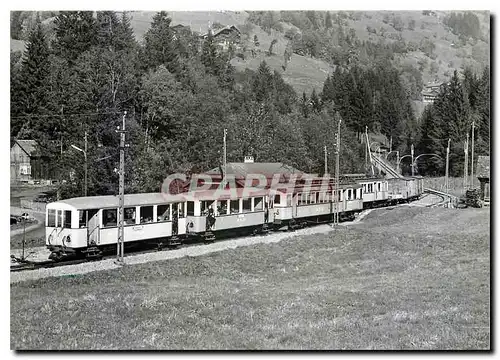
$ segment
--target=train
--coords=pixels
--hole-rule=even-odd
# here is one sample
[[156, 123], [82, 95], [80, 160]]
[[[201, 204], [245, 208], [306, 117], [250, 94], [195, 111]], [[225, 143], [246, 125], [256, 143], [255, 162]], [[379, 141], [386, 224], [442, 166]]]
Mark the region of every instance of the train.
[[[336, 213], [340, 221], [354, 219], [358, 213], [365, 209], [393, 205], [418, 199], [423, 194], [423, 179], [418, 176], [391, 179], [360, 174], [343, 175], [338, 183], [330, 177], [300, 174], [296, 181], [279, 181], [275, 187], [268, 183], [261, 187], [255, 187], [235, 186], [231, 187], [226, 183], [221, 191], [220, 181], [205, 189], [185, 189], [175, 194], [167, 192], [128, 194], [124, 195], [124, 246], [127, 251], [141, 247], [174, 248], [185, 243], [197, 241], [210, 242], [235, 235], [265, 233], [270, 231], [291, 230], [313, 224], [332, 222]], [[50, 251], [49, 259], [59, 261], [71, 258], [100, 258], [107, 252], [116, 250], [119, 227], [119, 196], [107, 195], [65, 199], [46, 204], [46, 246]]]

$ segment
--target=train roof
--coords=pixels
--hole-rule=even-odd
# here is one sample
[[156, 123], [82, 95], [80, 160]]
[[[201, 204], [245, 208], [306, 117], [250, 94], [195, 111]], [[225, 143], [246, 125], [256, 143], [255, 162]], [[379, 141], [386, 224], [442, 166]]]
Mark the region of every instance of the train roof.
[[[48, 204], [47, 207], [53, 209], [59, 208], [63, 205], [72, 207], [81, 210], [91, 209], [110, 208], [119, 207], [119, 196], [115, 195], [106, 195], [104, 196], [100, 196], [80, 197], [61, 200]], [[171, 195], [159, 192], [157, 193], [150, 193], [128, 194], [125, 195], [125, 206], [138, 206], [159, 204], [166, 203], [170, 203], [178, 201], [183, 201], [181, 195]]]

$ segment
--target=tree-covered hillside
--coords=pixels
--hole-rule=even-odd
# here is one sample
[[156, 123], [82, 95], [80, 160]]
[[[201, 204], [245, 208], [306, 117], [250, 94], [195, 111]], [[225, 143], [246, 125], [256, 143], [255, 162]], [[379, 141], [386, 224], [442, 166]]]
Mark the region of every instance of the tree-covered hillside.
[[[142, 19], [143, 36], [138, 39], [133, 17], [137, 13], [71, 11], [12, 16], [11, 32], [26, 43], [25, 52], [11, 51], [11, 139], [37, 139], [44, 153], [52, 157], [51, 164], [66, 184], [62, 190], [66, 197], [81, 194], [83, 175], [81, 154], [72, 150], [70, 145], [82, 146], [84, 133], [88, 131], [89, 194], [117, 193], [118, 136], [115, 130], [127, 110], [128, 139], [126, 184], [128, 192], [156, 191], [167, 174], [174, 172], [199, 172], [222, 164], [222, 129], [228, 128], [228, 161], [241, 161], [245, 155], [253, 155], [257, 161], [281, 161], [310, 172], [322, 172], [325, 144], [332, 155], [337, 122], [342, 117], [342, 172], [364, 172], [364, 149], [359, 136], [367, 126], [370, 132], [393, 138], [393, 147], [405, 154], [413, 143], [424, 151], [443, 151], [442, 142], [430, 149], [428, 143], [452, 136], [457, 155], [464, 130], [475, 118], [482, 144], [476, 155], [488, 152], [489, 99], [484, 96], [489, 88], [488, 68], [459, 70], [434, 106], [428, 108], [421, 120], [412, 107], [423, 81], [422, 71], [397, 62], [403, 43], [361, 42], [355, 30], [347, 30], [345, 23], [353, 20], [339, 13], [304, 12], [279, 13], [278, 21], [273, 13], [225, 14], [241, 21], [242, 44], [238, 50], [221, 50], [211, 35], [203, 39], [189, 27], [179, 30], [173, 20], [180, 14], [155, 13], [151, 22]], [[466, 26], [456, 24], [463, 20], [451, 18], [446, 20], [459, 36], [478, 36], [476, 22]], [[442, 162], [420, 167], [420, 172], [443, 173], [444, 169]], [[457, 173], [462, 169], [458, 154], [452, 169]], [[333, 156], [329, 156], [329, 169], [333, 168]], [[212, 27], [230, 25], [213, 22]], [[321, 70], [322, 76], [309, 76]]]

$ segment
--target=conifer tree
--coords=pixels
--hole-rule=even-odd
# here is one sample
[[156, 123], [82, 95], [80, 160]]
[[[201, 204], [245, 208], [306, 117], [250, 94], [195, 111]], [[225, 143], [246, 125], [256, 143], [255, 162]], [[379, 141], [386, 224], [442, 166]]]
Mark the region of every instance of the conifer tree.
[[61, 11], [56, 17], [54, 21], [55, 27], [55, 38], [51, 45], [54, 53], [66, 60], [71, 64], [84, 52], [88, 50], [93, 46], [97, 44], [96, 22], [91, 11]]
[[148, 68], [155, 68], [160, 65], [165, 65], [169, 72], [176, 74], [180, 71], [178, 51], [177, 51], [173, 37], [174, 33], [170, 27], [171, 19], [165, 11], [161, 11], [154, 15], [151, 27], [144, 36], [145, 45], [144, 46], [144, 61]]

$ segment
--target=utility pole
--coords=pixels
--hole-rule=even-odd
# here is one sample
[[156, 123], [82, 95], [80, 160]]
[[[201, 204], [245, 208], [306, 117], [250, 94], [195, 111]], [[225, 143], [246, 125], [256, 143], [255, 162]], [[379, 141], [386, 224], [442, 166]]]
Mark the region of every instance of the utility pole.
[[[368, 143], [365, 147], [365, 169], [368, 169]], [[368, 141], [368, 128], [369, 127], [365, 126], [366, 142]]]
[[400, 174], [399, 165], [399, 151], [396, 151], [397, 159], [396, 168], [396, 172], [397, 170], [398, 174]]
[[450, 144], [451, 139], [448, 139], [448, 146], [446, 152], [447, 152], [446, 161], [446, 166], [445, 183], [446, 193], [449, 193], [449, 162]]
[[325, 144], [324, 149], [324, 159], [325, 165], [324, 163], [325, 168], [324, 172], [325, 176], [328, 174], [327, 157], [327, 147]]
[[465, 157], [464, 164], [464, 189], [466, 190], [468, 186], [468, 148], [469, 134], [467, 134], [466, 140], [464, 146], [464, 153]]
[[390, 138], [390, 146], [389, 153], [392, 152], [392, 135]]
[[372, 169], [372, 175], [374, 175], [374, 169], [371, 154], [370, 148], [370, 144], [368, 135], [367, 126], [366, 129], [366, 133], [365, 131], [366, 137], [366, 150], [368, 155], [370, 159], [371, 171]]
[[88, 178], [88, 170], [87, 151], [87, 147], [88, 143], [87, 138], [87, 131], [85, 131], [84, 136], [84, 152], [85, 168], [85, 172], [84, 177], [85, 175], [84, 184], [84, 194], [85, 198], [87, 196]]
[[227, 160], [226, 155], [227, 157], [226, 142], [227, 130], [225, 127], [224, 131], [223, 142], [223, 165], [224, 169], [223, 180], [223, 189], [225, 188], [225, 184], [227, 168]]
[[117, 248], [117, 258], [115, 263], [122, 265], [124, 264], [124, 198], [124, 186], [125, 164], [124, 165], [125, 156], [124, 152], [126, 147], [125, 140], [125, 121], [127, 112], [125, 110], [122, 120], [122, 126], [121, 130], [116, 130], [117, 133], [120, 133], [120, 158], [119, 181], [119, 222]]
[[[340, 158], [341, 140], [341, 136], [340, 132], [341, 128], [341, 119], [339, 116], [338, 129], [337, 136], [337, 140], [336, 145], [337, 143], [336, 162], [336, 178], [337, 190], [339, 198], [340, 198], [340, 175], [339, 177], [340, 171]], [[338, 206], [339, 202], [338, 200], [336, 203], [336, 223], [338, 226], [339, 220], [339, 210]]]
[[470, 179], [471, 188], [474, 188], [474, 136], [475, 124], [473, 120], [472, 125], [472, 129], [471, 152], [471, 181]]
[[412, 176], [414, 176], [414, 146], [415, 145], [411, 144], [411, 168]]
[[[334, 227], [337, 223], [338, 201], [338, 194], [340, 187], [338, 183], [337, 177], [338, 171], [337, 163], [336, 161], [335, 170], [334, 185], [333, 189], [334, 209], [334, 214], [333, 220]], [[335, 136], [335, 144], [334, 142], [335, 149], [335, 153], [337, 159], [338, 151], [338, 134], [336, 131]]]

